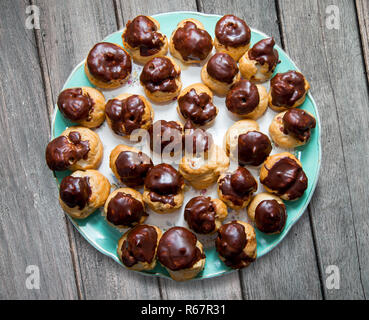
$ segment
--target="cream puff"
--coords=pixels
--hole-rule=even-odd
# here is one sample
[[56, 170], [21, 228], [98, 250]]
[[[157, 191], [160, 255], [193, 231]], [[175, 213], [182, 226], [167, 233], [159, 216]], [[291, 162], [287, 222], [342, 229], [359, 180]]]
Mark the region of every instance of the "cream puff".
[[268, 192], [276, 194], [284, 200], [296, 200], [303, 195], [308, 186], [308, 179], [303, 169], [300, 161], [293, 155], [287, 152], [283, 152], [275, 155], [269, 156], [260, 169], [260, 181]]
[[200, 21], [191, 18], [189, 19], [185, 19], [178, 23], [177, 28], [173, 32], [171, 36], [169, 46], [171, 54], [176, 58], [187, 64], [195, 63], [199, 63], [205, 60], [208, 56], [212, 50], [213, 46], [213, 42], [211, 37], [205, 29], [203, 25]]
[[160, 26], [159, 22], [151, 16], [140, 15], [131, 20], [128, 21], [122, 35], [123, 46], [131, 53], [133, 60], [137, 63], [143, 64], [155, 57], [160, 56], [166, 56], [168, 49], [168, 41], [166, 36], [159, 32]]
[[159, 242], [157, 254], [157, 257], [159, 261], [167, 270], [172, 279], [179, 281], [189, 280], [195, 277], [198, 273], [202, 271], [205, 265], [205, 256], [203, 246], [197, 239], [196, 235], [187, 229], [182, 227], [172, 227], [163, 234]]
[[201, 128], [196, 128], [191, 121], [186, 121], [184, 128], [184, 150], [186, 155], [193, 156], [202, 156], [202, 154], [206, 160], [209, 152], [213, 146], [214, 142], [213, 138], [211, 134], [205, 130]]
[[99, 172], [95, 170], [88, 170], [84, 171], [75, 171], [70, 175], [63, 178], [60, 184], [59, 195], [59, 202], [64, 211], [72, 217], [76, 219], [81, 219], [85, 218], [91, 214], [97, 209], [103, 205], [108, 197], [111, 187], [108, 179]]
[[95, 86], [106, 89], [113, 89], [121, 86], [126, 82], [130, 75], [132, 70], [132, 64], [130, 55], [119, 45], [112, 43], [102, 42], [97, 44], [90, 50], [85, 63], [85, 72], [90, 82]]
[[99, 137], [94, 131], [84, 127], [74, 126], [76, 127], [70, 127], [64, 131], [61, 135], [48, 143], [45, 154], [47, 164], [50, 169], [55, 171], [72, 170], [70, 171], [81, 170], [94, 169], [98, 168], [102, 160], [103, 154], [103, 146]]
[[149, 60], [144, 66], [140, 76], [140, 82], [144, 89], [146, 96], [151, 100], [158, 103], [171, 101], [177, 97], [181, 91], [182, 85], [180, 77], [181, 71], [179, 66], [174, 61], [174, 60], [168, 57], [156, 57]]

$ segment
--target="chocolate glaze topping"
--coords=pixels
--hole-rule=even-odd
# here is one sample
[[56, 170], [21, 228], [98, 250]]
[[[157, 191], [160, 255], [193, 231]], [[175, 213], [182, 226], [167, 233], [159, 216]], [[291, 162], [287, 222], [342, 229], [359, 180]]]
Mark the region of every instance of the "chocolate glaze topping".
[[188, 21], [183, 26], [177, 29], [173, 37], [173, 43], [175, 48], [181, 55], [184, 60], [204, 60], [208, 56], [211, 51], [213, 46], [211, 37], [207, 31], [203, 29], [198, 28], [195, 23]]
[[[150, 146], [151, 150], [159, 153], [164, 151], [165, 147], [166, 147], [170, 144], [172, 145], [174, 150], [182, 150], [183, 131], [182, 127], [175, 121], [158, 120], [154, 124], [150, 126], [149, 130], [150, 140]], [[166, 153], [168, 153], [173, 150], [166, 150]]]
[[234, 204], [240, 206], [244, 203], [243, 202], [249, 198], [251, 194], [257, 190], [257, 183], [255, 179], [247, 169], [242, 167], [238, 167], [238, 169], [232, 173], [226, 174], [219, 182], [219, 188], [225, 198], [229, 200]]
[[249, 59], [254, 60], [255, 60], [261, 65], [263, 65], [267, 63], [269, 67], [269, 71], [273, 70], [278, 63], [279, 61], [279, 56], [278, 51], [274, 48], [275, 42], [273, 38], [268, 38], [260, 41], [255, 44], [248, 52]]
[[160, 262], [162, 264], [166, 267], [174, 271], [183, 269], [190, 268], [197, 262], [201, 259], [205, 258], [205, 256], [196, 245], [197, 241], [196, 235], [190, 231], [182, 227], [173, 227], [166, 231], [161, 238], [159, 242], [157, 254]]
[[316, 119], [302, 109], [290, 109], [284, 114], [283, 119], [283, 128], [285, 134], [291, 134], [301, 141], [307, 141], [310, 137], [311, 129], [316, 127]]
[[122, 261], [127, 267], [131, 267], [139, 262], [146, 262], [150, 264], [153, 261], [157, 244], [157, 233], [154, 227], [147, 225], [138, 225], [130, 230], [125, 241], [123, 242], [121, 250], [122, 252]]
[[140, 15], [135, 18], [131, 21], [128, 21], [124, 35], [125, 40], [131, 47], [135, 48], [139, 47], [141, 57], [142, 56], [150, 56], [155, 54], [160, 51], [161, 47], [164, 45], [163, 36], [161, 33], [157, 32], [157, 27], [154, 22], [147, 17]]
[[302, 196], [308, 185], [308, 179], [300, 165], [294, 160], [289, 157], [280, 158], [269, 170], [266, 166], [268, 173], [265, 179], [261, 181], [267, 187], [274, 191], [279, 195], [287, 195], [289, 200], [293, 200], [298, 198]]
[[235, 269], [243, 267], [243, 262], [250, 262], [254, 261], [254, 259], [246, 255], [243, 250], [247, 244], [247, 240], [244, 226], [236, 221], [231, 222], [223, 225], [218, 231], [218, 236], [216, 239], [216, 249], [219, 254], [225, 259], [225, 264], [230, 267]]
[[238, 140], [238, 161], [240, 165], [250, 165], [257, 166], [263, 163], [269, 155], [272, 149], [272, 146], [268, 136], [258, 131], [250, 131], [246, 133], [239, 135]]
[[215, 106], [212, 102], [211, 98], [208, 94], [204, 92], [197, 94], [196, 89], [192, 89], [184, 95], [179, 98], [178, 101], [179, 108], [184, 118], [192, 121], [194, 124], [202, 126], [208, 123], [214, 119], [217, 115], [217, 111]]
[[209, 60], [207, 64], [207, 71], [210, 76], [215, 79], [222, 82], [228, 83], [232, 83], [234, 78], [238, 73], [239, 69], [236, 63], [232, 58], [232, 57], [225, 53], [215, 53]]
[[112, 99], [108, 101], [105, 107], [106, 114], [108, 118], [112, 121], [112, 129], [116, 134], [120, 135], [131, 134], [135, 130], [141, 128], [144, 123], [142, 118], [145, 113], [145, 105], [138, 95], [132, 95], [127, 98], [122, 100], [116, 99]]
[[146, 89], [152, 92], [160, 91], [163, 92], [172, 92], [176, 91], [177, 87], [176, 80], [181, 73], [176, 71], [174, 66], [170, 59], [163, 57], [155, 57], [146, 63], [144, 67], [140, 76], [140, 80]]
[[68, 119], [75, 121], [86, 119], [88, 119], [93, 108], [94, 102], [88, 94], [83, 95], [83, 92], [82, 88], [72, 88], [70, 89], [66, 89], [62, 91], [59, 95], [57, 103], [59, 109], [62, 114]]
[[255, 110], [255, 108], [259, 105], [260, 99], [259, 93], [256, 85], [247, 80], [240, 80], [233, 85], [227, 95], [226, 100], [226, 105], [229, 111], [237, 114], [242, 115], [248, 114]]
[[245, 21], [233, 15], [225, 15], [217, 22], [215, 30], [215, 34], [217, 38], [220, 43], [226, 46], [237, 47], [241, 46], [246, 45], [250, 42], [251, 35], [251, 31]]
[[281, 232], [284, 228], [287, 216], [286, 217], [286, 212], [285, 205], [281, 204], [277, 201], [273, 199], [269, 200], [264, 200], [259, 203], [255, 210], [255, 219], [256, 227], [261, 231], [265, 233], [272, 233]]
[[131, 73], [132, 67], [131, 58], [128, 53], [116, 44], [104, 42], [96, 44], [91, 50], [88, 55], [87, 60], [87, 66], [89, 71], [93, 76], [101, 81], [105, 82], [109, 82], [113, 80], [118, 80], [126, 78], [129, 73]]
[[188, 224], [191, 229], [198, 233], [207, 234], [215, 230], [215, 206], [210, 197], [198, 196], [191, 199], [186, 205], [184, 213], [184, 217]]
[[127, 186], [132, 187], [136, 187], [142, 185], [149, 169], [153, 166], [151, 159], [144, 153], [140, 152], [126, 151], [122, 151], [117, 158], [115, 162], [116, 169], [118, 174], [121, 179]]
[[206, 152], [210, 149], [213, 144], [213, 138], [211, 134], [200, 128], [195, 128], [191, 121], [187, 121], [184, 128], [185, 130], [185, 149], [187, 153], [192, 154]]
[[300, 99], [306, 92], [305, 87], [305, 82], [304, 77], [301, 73], [294, 71], [289, 71], [285, 73], [279, 73], [274, 76], [271, 81], [271, 89], [272, 101], [273, 105], [280, 106], [292, 107], [296, 101]]
[[130, 194], [122, 192], [118, 192], [109, 202], [107, 210], [107, 220], [115, 225], [122, 225], [131, 227], [134, 223], [138, 223], [142, 216], [148, 216], [142, 203], [136, 199]]
[[77, 206], [79, 210], [82, 210], [88, 203], [92, 192], [89, 183], [89, 177], [79, 177], [67, 176], [62, 179], [60, 186], [59, 194], [61, 199], [68, 207], [73, 208]]
[[58, 171], [62, 171], [68, 169], [72, 165], [81, 159], [87, 159], [87, 156], [90, 149], [88, 141], [81, 141], [81, 137], [80, 133], [76, 131], [73, 131], [69, 133], [68, 137], [64, 136], [60, 136], [54, 139], [47, 145], [46, 152], [46, 160], [48, 167], [52, 170]]

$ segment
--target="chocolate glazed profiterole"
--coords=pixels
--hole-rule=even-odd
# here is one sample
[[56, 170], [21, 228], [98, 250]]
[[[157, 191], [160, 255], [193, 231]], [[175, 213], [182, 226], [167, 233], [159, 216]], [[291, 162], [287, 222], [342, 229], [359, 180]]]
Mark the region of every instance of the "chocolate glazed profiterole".
[[197, 239], [195, 234], [183, 227], [172, 227], [164, 233], [160, 240], [157, 253], [159, 262], [166, 268], [173, 279], [179, 281], [192, 279], [204, 268], [205, 262], [205, 255], [201, 244]]
[[68, 176], [63, 179], [61, 183], [59, 192], [61, 200], [70, 208], [78, 207], [81, 211], [87, 205], [92, 192], [89, 183], [89, 177], [78, 177]]
[[205, 154], [205, 158], [207, 158], [208, 151], [213, 147], [214, 141], [212, 135], [201, 128], [197, 128], [193, 125], [191, 121], [187, 121], [184, 126], [185, 136], [184, 134], [185, 151], [186, 155], [194, 156], [195, 155]]
[[268, 136], [258, 131], [249, 131], [244, 134], [240, 134], [238, 137], [238, 161], [240, 165], [249, 165], [258, 166], [264, 162], [269, 155], [272, 150], [272, 146]]

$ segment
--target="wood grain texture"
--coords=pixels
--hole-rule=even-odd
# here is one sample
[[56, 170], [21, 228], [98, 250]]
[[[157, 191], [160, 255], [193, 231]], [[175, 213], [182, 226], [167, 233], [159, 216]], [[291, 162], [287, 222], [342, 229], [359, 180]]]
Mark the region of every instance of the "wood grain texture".
[[[329, 290], [323, 285], [326, 299], [357, 299], [364, 298], [368, 290], [368, 265], [369, 259], [367, 250], [368, 236], [368, 198], [365, 186], [369, 180], [367, 135], [369, 118], [367, 85], [365, 76], [355, 9], [353, 1], [311, 1], [298, 2], [289, 0], [279, 2], [281, 21], [285, 45], [288, 52], [301, 68], [312, 86], [312, 92], [318, 105], [321, 119], [323, 159], [319, 184], [310, 206], [321, 271], [324, 285], [327, 276], [324, 272], [329, 264], [338, 266], [341, 278], [339, 290]], [[338, 6], [340, 14], [340, 26], [338, 30], [326, 28], [326, 9], [329, 4]]]
[[356, 6], [359, 25], [361, 36], [361, 41], [363, 50], [363, 54], [366, 65], [366, 73], [369, 84], [369, 1], [367, 0], [356, 0]]
[[[54, 105], [60, 91], [69, 74], [78, 63], [85, 58], [90, 48], [109, 34], [117, 30], [115, 7], [113, 1], [89, 1], [87, 6], [85, 1], [68, 0], [63, 2], [55, 0], [42, 0], [34, 2], [42, 9], [41, 28], [39, 32], [39, 40], [46, 83], [51, 89], [51, 98], [48, 102], [51, 109]], [[90, 299], [159, 299], [158, 279], [145, 277], [126, 270], [113, 261], [96, 250], [69, 224], [72, 231], [72, 249], [76, 263], [76, 274], [82, 298]], [[63, 215], [56, 200], [49, 203], [58, 213], [59, 217]], [[55, 182], [50, 188], [55, 197], [57, 189]]]
[[[0, 160], [0, 257], [0, 299], [74, 299], [78, 297], [64, 215], [61, 214], [57, 207], [49, 205], [57, 202], [57, 194], [49, 190], [55, 185], [55, 181], [45, 163], [44, 154], [49, 135], [50, 122], [45, 111], [46, 104], [34, 32], [25, 28], [26, 13], [25, 9], [28, 4], [23, 1], [0, 1], [0, 54], [0, 143], [1, 147]], [[30, 265], [38, 266], [40, 273], [40, 289], [30, 290], [26, 289], [26, 268]]]
[[[292, 229], [279, 246], [245, 270], [241, 271], [243, 293], [244, 299], [318, 299], [322, 298], [318, 271], [311, 229], [307, 212], [305, 212], [302, 218]], [[280, 37], [277, 19], [277, 13], [274, 1], [242, 1], [200, 0], [200, 8], [207, 13], [214, 13], [222, 15], [228, 13], [233, 13], [243, 18], [252, 27], [260, 30], [269, 35], [274, 37], [277, 43], [281, 45]]]

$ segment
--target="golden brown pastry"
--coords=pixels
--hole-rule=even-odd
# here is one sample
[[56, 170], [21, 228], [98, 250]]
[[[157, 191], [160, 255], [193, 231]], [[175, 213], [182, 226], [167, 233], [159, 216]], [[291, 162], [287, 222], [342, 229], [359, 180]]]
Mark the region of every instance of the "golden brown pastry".
[[168, 41], [166, 36], [159, 32], [160, 26], [159, 22], [157, 20], [150, 16], [139, 15], [132, 20], [129, 20], [122, 34], [122, 39], [124, 47], [131, 53], [133, 60], [137, 63], [144, 64], [151, 59], [158, 56], [166, 56], [168, 49]]
[[82, 219], [87, 217], [100, 207], [103, 206], [109, 194], [111, 186], [107, 178], [99, 172], [95, 170], [87, 170], [85, 171], [76, 171], [62, 179], [59, 191], [59, 202], [64, 211], [72, 217], [76, 219]]
[[217, 22], [215, 30], [215, 40], [214, 44], [217, 52], [224, 52], [228, 54], [237, 62], [241, 57], [248, 49], [250, 45], [251, 31], [245, 21], [236, 16], [232, 15], [225, 15]]
[[205, 265], [205, 256], [202, 244], [197, 239], [196, 235], [187, 229], [182, 227], [172, 227], [163, 234], [159, 242], [157, 256], [159, 261], [167, 270], [172, 279], [179, 281], [189, 280], [195, 277], [198, 273], [202, 271]]
[[64, 117], [83, 126], [90, 128], [95, 128], [100, 126], [105, 121], [105, 97], [99, 90], [89, 87], [80, 87], [76, 88], [69, 88], [62, 91], [58, 97], [57, 106]]
[[120, 260], [125, 267], [129, 269], [138, 271], [155, 269], [156, 264], [156, 257], [158, 245], [162, 234], [161, 230], [157, 227], [152, 225], [140, 224], [125, 232], [118, 242], [117, 253]]
[[143, 201], [142, 195], [137, 191], [133, 189], [129, 188], [120, 188], [115, 190], [110, 194], [105, 203], [104, 208], [104, 212], [106, 219], [110, 225], [119, 228], [128, 228], [144, 222], [148, 216], [145, 209], [145, 205]]
[[130, 76], [132, 69], [131, 57], [124, 49], [124, 48], [116, 44], [106, 42], [97, 43], [90, 51], [85, 62], [85, 72], [90, 82], [97, 87], [108, 89], [113, 89], [122, 86]]
[[200, 234], [208, 234], [216, 232], [221, 226], [223, 221], [227, 216], [227, 207], [221, 200], [203, 196], [198, 196], [193, 198], [186, 204], [184, 212], [184, 217], [190, 229]]
[[316, 124], [316, 120], [312, 114], [304, 110], [300, 109], [290, 109], [275, 116], [269, 128], [270, 136], [275, 143], [279, 146], [283, 148], [294, 148], [303, 145], [307, 143], [310, 137], [311, 129], [315, 128]]
[[144, 153], [133, 147], [128, 146], [124, 145], [118, 145], [111, 151], [110, 158], [110, 167], [117, 179], [129, 187], [138, 187], [144, 184], [144, 180], [146, 176], [148, 171], [153, 165], [152, 161], [149, 156]]
[[245, 118], [251, 119], [255, 120], [259, 118], [264, 114], [267, 109], [268, 105], [268, 95], [267, 91], [264, 86], [260, 85], [256, 85], [247, 80], [240, 80], [233, 85], [228, 93], [226, 97], [226, 106], [229, 111], [234, 114], [240, 117]]
[[308, 186], [308, 178], [304, 172], [300, 161], [293, 155], [287, 152], [283, 152], [268, 157], [267, 159], [261, 167], [260, 172], [260, 181], [268, 192], [276, 194], [284, 200], [296, 200], [303, 195]]
[[221, 260], [228, 266], [234, 269], [240, 269], [248, 266], [257, 258], [257, 244], [255, 230], [251, 225], [242, 221], [235, 220], [223, 225], [218, 231], [218, 236], [215, 241], [216, 249]]
[[279, 56], [278, 51], [274, 48], [275, 42], [273, 38], [266, 38], [268, 39], [263, 39], [258, 42], [242, 56], [239, 62], [239, 66], [240, 72], [243, 78], [247, 79], [253, 82], [265, 82], [271, 78], [276, 67], [279, 62]]
[[299, 72], [292, 70], [290, 71], [276, 74], [272, 79], [270, 83], [269, 100], [269, 106], [274, 110], [278, 112], [284, 111], [288, 109], [295, 108], [301, 105], [305, 101], [306, 95], [310, 87], [309, 83], [303, 75]]
[[203, 67], [201, 71], [201, 76], [202, 82], [206, 85], [216, 94], [220, 96], [225, 96], [233, 84], [240, 79], [240, 75], [237, 63], [233, 60], [231, 56], [226, 53], [217, 53], [213, 55]]
[[140, 82], [144, 89], [146, 96], [153, 101], [158, 103], [171, 101], [177, 97], [181, 91], [182, 85], [180, 77], [181, 72], [180, 67], [176, 64], [172, 58], [166, 57], [156, 57], [149, 60], [144, 66], [140, 76]]
[[277, 234], [282, 232], [285, 226], [287, 218], [287, 213], [286, 208], [282, 200], [277, 196], [272, 194], [266, 193], [258, 193], [252, 200], [248, 208], [248, 215], [250, 219], [254, 222], [257, 229], [264, 233], [269, 234]]
[[148, 172], [145, 179], [143, 198], [144, 202], [154, 211], [158, 213], [169, 213], [181, 207], [184, 199], [184, 186], [185, 186], [183, 178], [179, 172], [169, 164], [162, 163], [151, 168]]
[[227, 131], [225, 137], [225, 149], [227, 154], [241, 165], [249, 165], [258, 166], [263, 163], [270, 153], [272, 149], [272, 146], [268, 136], [259, 131], [259, 126], [257, 122], [253, 120], [240, 120], [232, 125]]
[[218, 180], [218, 193], [219, 199], [226, 203], [227, 206], [234, 210], [240, 210], [246, 207], [249, 203], [254, 192], [256, 192], [258, 187], [257, 181], [247, 169], [242, 167], [238, 167], [234, 172], [225, 173], [220, 176]]
[[52, 170], [56, 171], [71, 170], [71, 171], [80, 170], [94, 169], [98, 168], [102, 160], [103, 154], [103, 146], [99, 137], [94, 131], [84, 127], [74, 126], [67, 129], [58, 137], [49, 142], [46, 149], [46, 160], [48, 167]]
[[105, 108], [108, 124], [115, 134], [129, 138], [131, 134], [138, 133], [135, 130], [141, 129], [146, 130], [151, 126], [154, 116], [154, 112], [150, 102], [144, 97], [140, 95], [124, 93], [110, 100], [106, 104]]
[[205, 29], [203, 25], [200, 21], [190, 18], [189, 19], [185, 19], [178, 23], [177, 28], [173, 32], [171, 36], [169, 46], [172, 56], [180, 60], [186, 64], [199, 63], [205, 60], [212, 50], [213, 46], [213, 42], [211, 37]]

